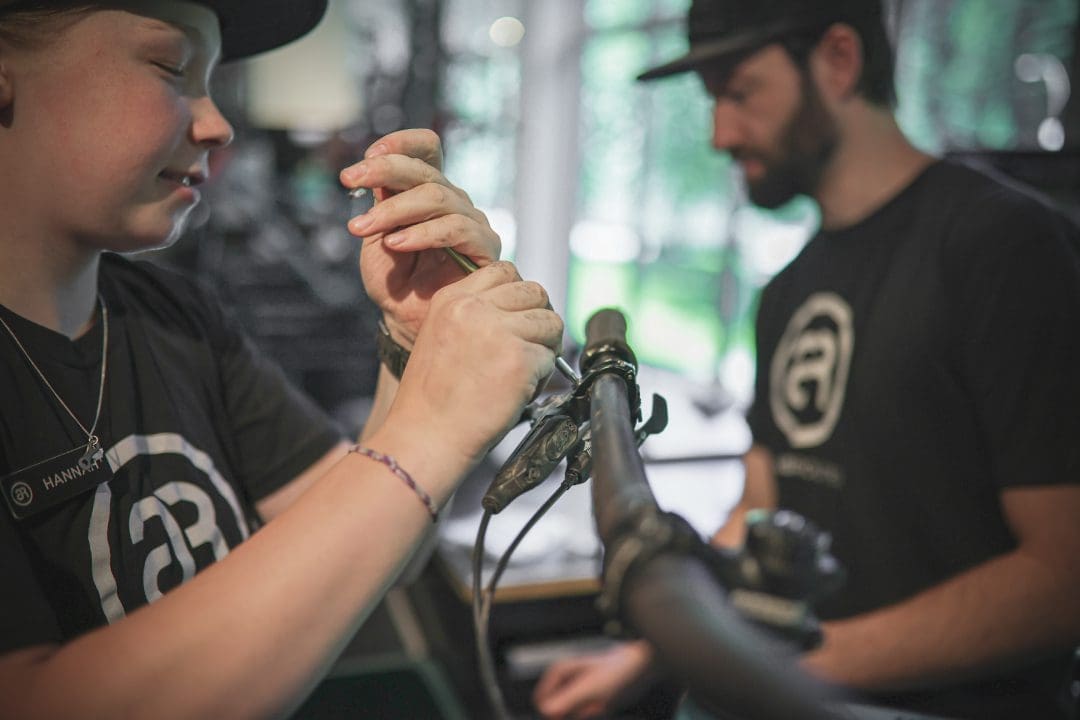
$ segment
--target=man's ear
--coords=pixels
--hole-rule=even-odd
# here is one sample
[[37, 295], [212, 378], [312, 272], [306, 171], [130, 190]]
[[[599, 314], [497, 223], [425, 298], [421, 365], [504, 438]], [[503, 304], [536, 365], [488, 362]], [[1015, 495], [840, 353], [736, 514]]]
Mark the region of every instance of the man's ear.
[[815, 48], [813, 58], [816, 62], [820, 87], [834, 99], [840, 101], [850, 99], [855, 95], [863, 72], [864, 60], [864, 52], [861, 37], [855, 29], [845, 23], [836, 23], [827, 29]]

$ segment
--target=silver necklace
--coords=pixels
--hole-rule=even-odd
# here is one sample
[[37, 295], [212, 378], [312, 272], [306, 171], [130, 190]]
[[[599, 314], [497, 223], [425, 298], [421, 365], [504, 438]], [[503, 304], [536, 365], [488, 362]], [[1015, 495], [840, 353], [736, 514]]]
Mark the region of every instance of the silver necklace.
[[86, 450], [78, 464], [85, 468], [101, 458], [103, 453], [99, 437], [95, 434], [101, 411], [107, 372], [108, 322], [108, 313], [106, 304], [100, 292], [97, 297], [101, 311], [103, 335], [102, 346], [101, 369], [97, 404], [92, 424], [88, 430], [56, 391], [20, 341], [9, 325], [0, 316], [0, 321], [31, 367], [62, 407], [87, 437]]

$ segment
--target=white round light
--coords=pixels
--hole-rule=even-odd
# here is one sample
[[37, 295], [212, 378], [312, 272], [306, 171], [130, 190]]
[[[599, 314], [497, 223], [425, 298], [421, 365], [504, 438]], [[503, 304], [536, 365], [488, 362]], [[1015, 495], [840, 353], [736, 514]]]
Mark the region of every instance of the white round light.
[[501, 47], [515, 47], [522, 39], [525, 32], [524, 26], [520, 20], [514, 17], [507, 16], [499, 18], [492, 23], [489, 29], [489, 36], [493, 43]]
[[1038, 140], [1041, 148], [1045, 150], [1055, 152], [1063, 149], [1065, 142], [1065, 133], [1064, 128], [1060, 120], [1054, 116], [1043, 120], [1040, 124], [1037, 133]]

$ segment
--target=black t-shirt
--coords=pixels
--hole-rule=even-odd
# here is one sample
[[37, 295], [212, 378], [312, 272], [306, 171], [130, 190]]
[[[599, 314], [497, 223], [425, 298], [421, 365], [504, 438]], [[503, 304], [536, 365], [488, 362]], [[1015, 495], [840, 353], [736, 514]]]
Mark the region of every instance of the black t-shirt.
[[[106, 388], [98, 431], [112, 479], [89, 488], [75, 497], [19, 520], [0, 501], [0, 652], [38, 643], [63, 641], [98, 626], [115, 621], [173, 588], [225, 555], [258, 526], [253, 504], [290, 481], [324, 455], [343, 436], [321, 411], [290, 386], [278, 368], [261, 356], [238, 328], [197, 284], [153, 265], [106, 254], [101, 263], [100, 288], [108, 310], [109, 337]], [[85, 436], [37, 376], [5, 330], [0, 332], [0, 478], [86, 443]], [[75, 341], [26, 320], [0, 306], [0, 313], [52, 386], [87, 428], [98, 401], [103, 323]], [[54, 476], [51, 486], [74, 487], [79, 478]]]
[[[851, 228], [819, 233], [763, 293], [757, 322], [758, 368], [755, 396], [749, 419], [754, 439], [773, 453], [781, 506], [801, 512], [833, 535], [833, 551], [848, 571], [847, 585], [819, 608], [823, 618], [847, 617], [895, 603], [1016, 546], [1000, 510], [999, 492], [1017, 486], [1080, 482], [1080, 253], [1075, 228], [1033, 197], [971, 168], [941, 161], [931, 166], [885, 207]], [[1030, 680], [998, 681], [971, 690], [972, 698], [1023, 694]], [[1064, 671], [1060, 663], [1037, 671], [1035, 683], [1060, 683]], [[962, 704], [936, 706], [932, 698], [924, 709], [989, 717]]]

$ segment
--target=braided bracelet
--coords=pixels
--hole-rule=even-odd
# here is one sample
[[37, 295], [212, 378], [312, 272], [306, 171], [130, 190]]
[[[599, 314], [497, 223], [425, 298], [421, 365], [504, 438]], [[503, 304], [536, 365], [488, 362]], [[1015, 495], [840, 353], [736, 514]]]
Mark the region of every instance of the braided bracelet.
[[350, 453], [360, 454], [384, 465], [407, 485], [420, 499], [431, 516], [433, 522], [438, 522], [438, 508], [429, 494], [417, 484], [410, 474], [401, 467], [393, 457], [359, 445], [355, 445], [348, 449]]

